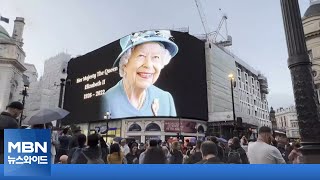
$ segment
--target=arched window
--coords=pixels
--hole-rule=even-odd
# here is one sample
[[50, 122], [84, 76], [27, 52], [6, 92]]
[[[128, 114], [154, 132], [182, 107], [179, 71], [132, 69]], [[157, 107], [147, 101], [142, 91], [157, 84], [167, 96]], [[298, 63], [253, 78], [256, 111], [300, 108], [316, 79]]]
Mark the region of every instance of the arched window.
[[152, 123], [148, 124], [145, 130], [146, 131], [161, 131], [161, 129], [159, 125], [155, 123]]
[[197, 130], [199, 134], [200, 133], [204, 133], [204, 129], [202, 125], [200, 125]]
[[141, 131], [141, 126], [135, 123], [133, 124], [129, 127], [128, 131]]

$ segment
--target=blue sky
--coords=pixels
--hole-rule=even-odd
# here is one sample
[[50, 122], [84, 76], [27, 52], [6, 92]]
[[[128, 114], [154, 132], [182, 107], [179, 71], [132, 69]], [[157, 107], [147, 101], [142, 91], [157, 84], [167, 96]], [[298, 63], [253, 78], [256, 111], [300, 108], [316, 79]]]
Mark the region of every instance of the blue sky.
[[[163, 0], [159, 1], [151, 0], [97, 0], [93, 1], [77, 0], [51, 0], [0, 0], [0, 14], [11, 19], [9, 24], [1, 22], [2, 26], [6, 28], [8, 32], [12, 35], [13, 23], [16, 16], [24, 17], [26, 22], [24, 34], [24, 49], [27, 55], [26, 62], [35, 64], [39, 74], [43, 74], [43, 61], [63, 51], [67, 52], [74, 56], [84, 54], [107, 44], [129, 33], [143, 29], [156, 28], [162, 29], [171, 28], [189, 27], [190, 34], [200, 34], [204, 32], [194, 0]], [[294, 104], [290, 73], [287, 67], [287, 50], [281, 12], [280, 1], [276, 0], [263, 1], [251, 0], [202, 0], [203, 11], [206, 17], [209, 28], [213, 31], [217, 28], [222, 14], [219, 9], [228, 15], [228, 32], [233, 38], [233, 45], [230, 50], [239, 57], [267, 76], [270, 90], [268, 97], [270, 106], [277, 108]], [[299, 0], [302, 16], [309, 5], [309, 0]], [[221, 33], [226, 33], [223, 29]]]

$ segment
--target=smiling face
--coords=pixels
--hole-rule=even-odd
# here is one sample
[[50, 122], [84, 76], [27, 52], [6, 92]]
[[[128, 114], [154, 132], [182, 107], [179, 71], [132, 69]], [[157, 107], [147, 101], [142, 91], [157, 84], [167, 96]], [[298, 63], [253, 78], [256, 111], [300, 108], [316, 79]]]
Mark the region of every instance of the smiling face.
[[126, 65], [124, 65], [125, 79], [135, 88], [146, 89], [151, 85], [155, 83], [158, 78], [163, 67], [163, 61], [165, 50], [163, 46], [158, 43], [153, 42], [149, 42], [137, 46], [133, 49], [132, 53]]

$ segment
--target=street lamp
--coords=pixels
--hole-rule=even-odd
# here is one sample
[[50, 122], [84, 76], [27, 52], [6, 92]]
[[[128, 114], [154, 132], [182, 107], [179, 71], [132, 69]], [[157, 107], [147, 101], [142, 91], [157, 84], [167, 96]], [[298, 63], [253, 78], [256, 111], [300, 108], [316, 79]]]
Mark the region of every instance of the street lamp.
[[[61, 81], [60, 84], [60, 91], [59, 98], [58, 107], [61, 108], [63, 107], [62, 102], [63, 104], [63, 96], [65, 83], [66, 79], [62, 78], [59, 80]], [[61, 120], [60, 122], [60, 120], [57, 120], [56, 127], [60, 127]]]
[[233, 119], [233, 136], [236, 137], [237, 137], [237, 130], [236, 117], [235, 113], [234, 100], [234, 78], [233, 74], [229, 74], [228, 76], [230, 79], [231, 93], [232, 99], [232, 103]]
[[20, 116], [19, 126], [21, 127], [23, 118], [23, 112], [25, 104], [25, 99], [27, 95], [28, 97], [28, 92], [27, 91], [29, 87], [29, 85], [24, 85], [24, 88], [21, 94], [22, 96], [23, 94], [23, 101], [22, 99], [23, 109]]
[[108, 125], [110, 117], [111, 117], [111, 113], [108, 111], [107, 111], [104, 116], [104, 120], [105, 119], [107, 124], [107, 128], [106, 133], [108, 137], [108, 135], [109, 125]]

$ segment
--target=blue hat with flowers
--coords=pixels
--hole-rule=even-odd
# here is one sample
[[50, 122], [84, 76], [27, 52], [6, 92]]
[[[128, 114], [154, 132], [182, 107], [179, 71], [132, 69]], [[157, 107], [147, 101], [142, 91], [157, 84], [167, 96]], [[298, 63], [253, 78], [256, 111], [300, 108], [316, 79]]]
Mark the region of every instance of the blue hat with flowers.
[[157, 30], [153, 31], [149, 30], [150, 31], [142, 31], [131, 34], [124, 37], [120, 39], [120, 45], [122, 49], [122, 51], [115, 61], [113, 65], [113, 67], [117, 66], [119, 62], [119, 60], [125, 52], [135, 46], [148, 42], [159, 42], [164, 45], [164, 46], [169, 52], [172, 57], [174, 57], [178, 52], [178, 46], [170, 39], [172, 38], [171, 34], [169, 30]]

